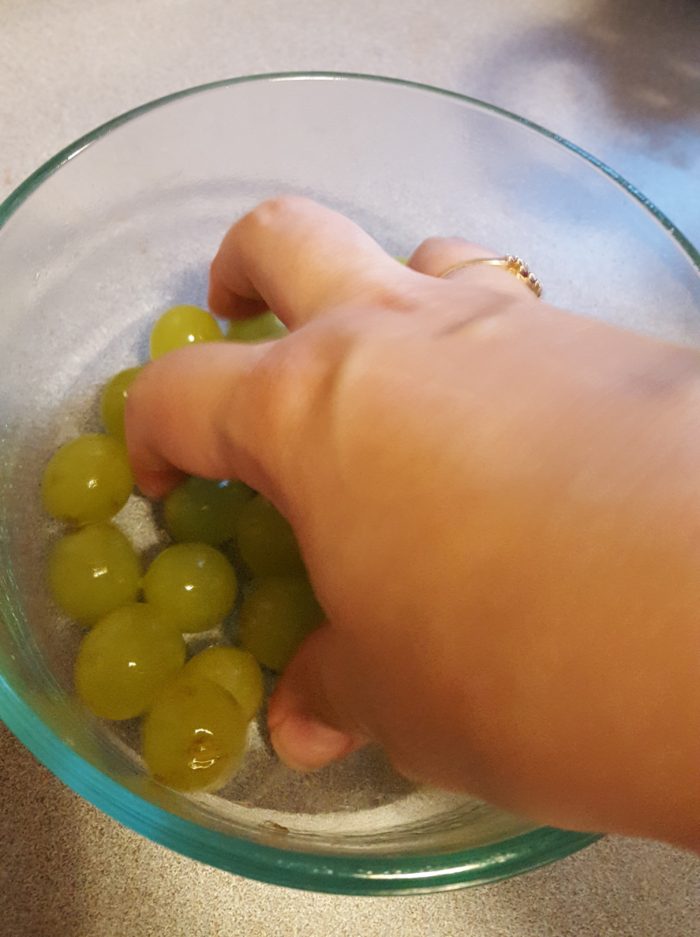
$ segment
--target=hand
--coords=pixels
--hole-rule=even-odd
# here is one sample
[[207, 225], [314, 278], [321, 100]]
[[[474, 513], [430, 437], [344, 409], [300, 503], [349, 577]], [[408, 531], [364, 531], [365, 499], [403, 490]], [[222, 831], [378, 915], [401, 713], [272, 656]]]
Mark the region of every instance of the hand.
[[138, 483], [145, 493], [160, 498], [185, 472], [211, 478], [238, 477], [266, 495], [292, 523], [328, 623], [307, 639], [280, 681], [269, 707], [270, 734], [280, 758], [300, 770], [317, 768], [371, 739], [382, 745], [400, 771], [421, 781], [470, 792], [543, 821], [577, 828], [615, 830], [700, 844], [700, 651], [698, 635], [700, 446], [697, 354], [553, 309], [502, 269], [477, 264], [437, 279], [450, 265], [492, 252], [454, 238], [424, 241], [404, 268], [347, 219], [302, 198], [266, 202], [232, 227], [211, 267], [210, 306], [220, 316], [243, 317], [270, 306], [292, 330], [282, 341], [260, 345], [211, 344], [177, 351], [148, 366], [133, 386], [127, 410], [127, 439]]

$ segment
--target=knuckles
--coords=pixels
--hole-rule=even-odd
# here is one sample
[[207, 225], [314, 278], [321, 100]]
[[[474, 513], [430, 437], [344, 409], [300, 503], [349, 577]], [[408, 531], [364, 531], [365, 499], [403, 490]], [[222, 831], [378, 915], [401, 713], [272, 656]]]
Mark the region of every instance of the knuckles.
[[290, 195], [271, 197], [258, 205], [239, 222], [240, 227], [249, 230], [257, 229], [262, 231], [283, 229], [298, 218], [300, 214], [317, 206], [310, 200], [302, 196]]

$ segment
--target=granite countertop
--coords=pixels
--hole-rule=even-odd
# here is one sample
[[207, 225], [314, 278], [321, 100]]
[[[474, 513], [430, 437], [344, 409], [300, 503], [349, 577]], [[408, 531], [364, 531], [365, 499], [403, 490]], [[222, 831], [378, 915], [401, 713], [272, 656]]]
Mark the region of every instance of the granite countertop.
[[[435, 84], [481, 98], [521, 114], [571, 139], [618, 170], [658, 205], [695, 244], [700, 244], [700, 7], [692, 0], [553, 0], [419, 3], [414, 0], [155, 0], [2, 0], [0, 7], [0, 199], [9, 193], [26, 175], [57, 150], [101, 122], [137, 104], [187, 86], [241, 74], [281, 70], [326, 69], [377, 73]], [[458, 937], [689, 937], [700, 932], [700, 860], [662, 845], [611, 838], [557, 864], [518, 879], [477, 889], [405, 898], [356, 898], [312, 895], [254, 883], [202, 866], [142, 839], [83, 802], [48, 773], [0, 725], [0, 937], [146, 937], [166, 935], [194, 937], [386, 937]]]

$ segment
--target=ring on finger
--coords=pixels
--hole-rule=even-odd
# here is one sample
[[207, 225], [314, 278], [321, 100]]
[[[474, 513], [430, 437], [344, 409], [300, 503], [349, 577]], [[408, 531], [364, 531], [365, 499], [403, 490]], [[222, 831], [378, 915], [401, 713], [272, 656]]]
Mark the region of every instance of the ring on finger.
[[446, 279], [456, 272], [467, 267], [478, 264], [484, 264], [500, 268], [513, 275], [526, 286], [539, 298], [542, 293], [542, 284], [530, 270], [528, 265], [520, 258], [514, 255], [506, 255], [501, 257], [492, 257], [474, 258], [455, 263], [439, 274], [439, 278]]

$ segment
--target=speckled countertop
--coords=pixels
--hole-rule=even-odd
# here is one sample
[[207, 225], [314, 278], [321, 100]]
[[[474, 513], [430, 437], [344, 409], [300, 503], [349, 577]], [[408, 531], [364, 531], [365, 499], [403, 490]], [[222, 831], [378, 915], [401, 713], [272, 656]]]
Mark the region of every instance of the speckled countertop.
[[[110, 117], [144, 101], [190, 85], [246, 73], [306, 69], [328, 69], [379, 73], [448, 87], [511, 109], [564, 135], [612, 165], [651, 198], [696, 244], [700, 244], [700, 6], [693, 0], [489, 0], [440, 0], [432, 5], [409, 0], [155, 0], [0, 0], [0, 199], [56, 150]], [[177, 856], [129, 832], [82, 801], [49, 774], [0, 725], [0, 937], [256, 937], [463, 937], [693, 937], [700, 932], [700, 860], [660, 845], [611, 838], [546, 869], [498, 885], [432, 896], [370, 899], [310, 895], [245, 881]]]

